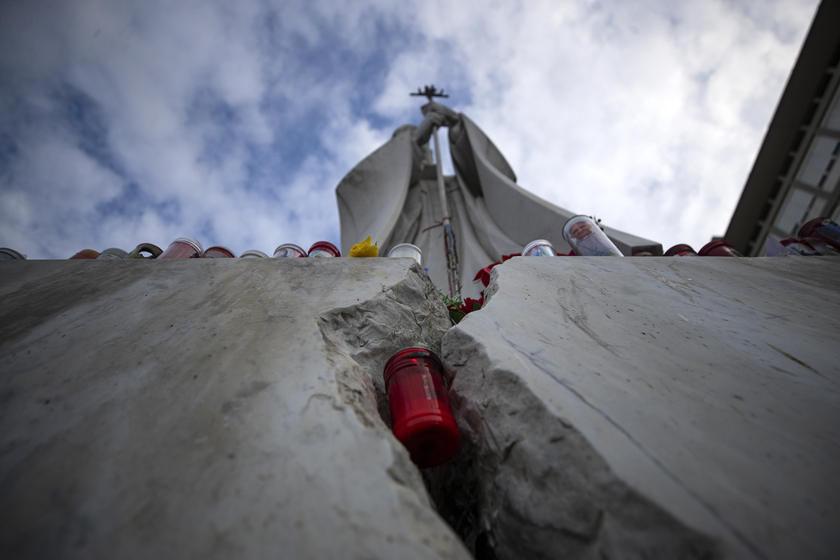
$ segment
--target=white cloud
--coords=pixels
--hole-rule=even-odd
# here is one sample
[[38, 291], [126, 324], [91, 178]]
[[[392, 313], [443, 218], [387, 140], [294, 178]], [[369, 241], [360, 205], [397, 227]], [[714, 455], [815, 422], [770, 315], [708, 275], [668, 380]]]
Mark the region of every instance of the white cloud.
[[[4, 243], [17, 244], [32, 258], [40, 252], [70, 256], [84, 247], [73, 248], [75, 244], [102, 243], [98, 228], [90, 226], [90, 222], [97, 219], [95, 207], [100, 201], [116, 196], [119, 192], [120, 179], [112, 172], [96, 164], [83, 152], [69, 147], [59, 140], [46, 137], [34, 142], [22, 139], [21, 146], [25, 151], [26, 156], [9, 170], [12, 177], [11, 185], [2, 191], [3, 203], [0, 207], [0, 221]], [[26, 189], [19, 189], [16, 185], [27, 185]]]
[[[511, 162], [522, 186], [560, 206], [601, 217], [609, 225], [670, 244], [684, 241], [698, 246], [724, 231], [815, 7], [816, 0], [778, 0], [760, 5], [712, 0], [697, 3], [552, 1], [538, 2], [426, 2], [413, 6], [386, 1], [252, 2], [197, 2], [160, 4], [136, 1], [77, 0], [71, 3], [9, 3], [0, 22], [0, 108], [13, 107], [16, 117], [0, 117], [0, 134], [12, 135], [18, 148], [0, 182], [3, 213], [0, 241], [34, 257], [65, 257], [84, 247], [99, 249], [119, 243], [127, 250], [144, 240], [164, 245], [178, 235], [208, 235], [201, 243], [227, 245], [238, 252], [255, 247], [267, 252], [286, 240], [304, 245], [339, 232], [333, 187], [353, 165], [387, 139], [394, 128], [408, 120], [419, 121], [421, 100], [407, 97], [410, 90], [431, 82], [451, 93], [450, 105], [465, 112], [487, 133]], [[64, 83], [92, 99], [107, 124], [107, 148], [120, 171], [110, 170], [79, 147], [52, 91]], [[123, 201], [130, 183], [136, 184], [143, 210], [105, 215], [79, 211]], [[71, 201], [68, 208], [39, 204], [39, 197], [60, 192]]]
[[[489, 11], [471, 20], [457, 10], [443, 30], [469, 77], [473, 96], [472, 106], [463, 108], [493, 139], [510, 160], [524, 187], [568, 209], [598, 215], [615, 227], [661, 240], [665, 246], [684, 240], [699, 246], [725, 229], [761, 137], [813, 10], [813, 2], [800, 3], [796, 16], [779, 2], [770, 6], [770, 13], [781, 12], [786, 19], [760, 18], [722, 2], [663, 4], [610, 3], [585, 5], [570, 2], [518, 11], [504, 5], [492, 18]], [[788, 43], [778, 40], [779, 27], [798, 31], [782, 33]], [[441, 12], [438, 6], [428, 5], [427, 17]]]

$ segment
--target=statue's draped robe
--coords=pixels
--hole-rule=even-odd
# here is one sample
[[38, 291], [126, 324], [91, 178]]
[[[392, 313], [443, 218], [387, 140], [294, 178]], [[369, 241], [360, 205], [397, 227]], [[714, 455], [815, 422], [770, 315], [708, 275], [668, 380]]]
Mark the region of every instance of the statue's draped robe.
[[[548, 239], [558, 252], [568, 253], [571, 249], [563, 237], [562, 228], [567, 219], [575, 214], [546, 202], [519, 187], [512, 169], [499, 151], [482, 131], [464, 115], [449, 130], [450, 149], [456, 175], [444, 178], [453, 232], [455, 238], [463, 296], [476, 298], [484, 286], [472, 280], [480, 269], [501, 259], [502, 255], [520, 252], [527, 243], [536, 239]], [[424, 264], [433, 282], [444, 292], [449, 292], [440, 203], [435, 169], [426, 146], [418, 146], [412, 137], [415, 127], [408, 125], [397, 130], [391, 140], [361, 162], [341, 181], [336, 190], [340, 213], [342, 254], [347, 254], [351, 246], [370, 235], [380, 248], [380, 255], [386, 256], [391, 247], [400, 243], [411, 243], [422, 249]], [[662, 245], [615, 230], [606, 230], [607, 234], [625, 255], [645, 250], [662, 255]]]

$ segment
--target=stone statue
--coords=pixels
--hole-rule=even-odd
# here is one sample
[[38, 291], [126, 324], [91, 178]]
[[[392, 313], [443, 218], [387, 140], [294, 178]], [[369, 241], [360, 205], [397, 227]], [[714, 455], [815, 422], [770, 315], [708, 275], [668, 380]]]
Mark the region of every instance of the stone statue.
[[[422, 249], [424, 266], [433, 282], [445, 293], [449, 291], [440, 199], [435, 165], [428, 143], [435, 127], [449, 127], [449, 141], [455, 175], [444, 178], [452, 229], [455, 238], [462, 296], [477, 298], [484, 285], [472, 281], [480, 269], [501, 259], [502, 255], [521, 252], [525, 244], [536, 239], [547, 239], [558, 252], [568, 253], [570, 248], [563, 236], [563, 225], [574, 213], [558, 207], [533, 195], [517, 185], [515, 174], [501, 153], [483, 132], [468, 117], [432, 101], [422, 107], [424, 119], [418, 126], [404, 125], [397, 129], [389, 141], [366, 158], [345, 176], [336, 189], [341, 225], [342, 254], [346, 254], [351, 246], [370, 235], [379, 246], [382, 257], [398, 243], [411, 243]], [[607, 228], [606, 234], [626, 256], [645, 250], [661, 256], [661, 244]]]

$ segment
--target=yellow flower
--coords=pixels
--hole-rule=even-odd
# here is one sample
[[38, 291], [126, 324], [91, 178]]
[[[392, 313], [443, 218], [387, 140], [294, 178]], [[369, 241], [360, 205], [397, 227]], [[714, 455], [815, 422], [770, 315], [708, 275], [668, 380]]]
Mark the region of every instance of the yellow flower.
[[372, 245], [370, 235], [366, 239], [359, 243], [352, 246], [348, 257], [378, 257], [378, 248], [376, 245]]

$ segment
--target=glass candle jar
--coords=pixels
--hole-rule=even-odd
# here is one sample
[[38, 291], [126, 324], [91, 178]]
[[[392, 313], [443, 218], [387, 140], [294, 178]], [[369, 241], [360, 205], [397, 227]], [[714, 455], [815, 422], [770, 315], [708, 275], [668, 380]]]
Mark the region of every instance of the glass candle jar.
[[124, 250], [119, 248], [109, 248], [102, 251], [96, 259], [109, 260], [123, 260], [128, 253]]
[[406, 257], [413, 258], [418, 264], [422, 266], [422, 251], [415, 245], [408, 243], [404, 243], [393, 246], [388, 253], [388, 257]]
[[457, 451], [460, 445], [460, 436], [457, 425], [451, 413], [441, 362], [433, 352], [422, 348], [407, 348], [396, 353], [387, 362], [383, 372], [394, 435], [409, 451], [412, 461], [421, 468], [436, 466], [450, 459]]
[[827, 243], [824, 239], [813, 237], [807, 237], [800, 240], [806, 243], [813, 248], [819, 255], [830, 256], [840, 256], [840, 251], [834, 245]]
[[540, 256], [558, 256], [553, 246], [549, 241], [542, 239], [538, 239], [527, 244], [524, 248], [521, 254], [522, 257], [529, 256], [533, 257]]
[[241, 254], [240, 258], [268, 258], [268, 255], [261, 251], [257, 250], [247, 250]]
[[835, 249], [840, 250], [840, 225], [827, 218], [816, 218], [804, 224], [800, 229], [798, 235], [801, 238], [815, 238], [820, 239], [825, 243], [834, 247]]
[[310, 248], [308, 253], [308, 257], [340, 257], [341, 255], [339, 249], [333, 244], [326, 241], [320, 241], [313, 244]]
[[201, 258], [204, 252], [202, 247], [199, 242], [191, 238], [181, 237], [173, 241], [169, 246], [157, 259], [185, 258]]
[[226, 247], [217, 245], [209, 248], [204, 252], [204, 258], [236, 258], [235, 252]]
[[307, 257], [307, 252], [297, 245], [290, 243], [286, 243], [277, 247], [273, 255], [274, 258], [296, 258]]
[[[149, 243], [141, 243], [124, 257], [126, 259], [156, 259], [163, 251], [156, 245]], [[143, 256], [145, 252], [150, 256]]]
[[26, 256], [20, 253], [13, 249], [9, 248], [0, 248], [0, 260], [26, 260]]
[[582, 215], [572, 216], [563, 226], [563, 236], [573, 249], [576, 255], [583, 256], [624, 256], [600, 228], [590, 217]]

